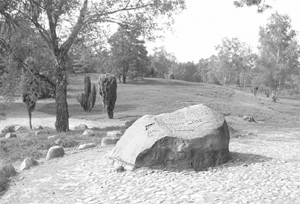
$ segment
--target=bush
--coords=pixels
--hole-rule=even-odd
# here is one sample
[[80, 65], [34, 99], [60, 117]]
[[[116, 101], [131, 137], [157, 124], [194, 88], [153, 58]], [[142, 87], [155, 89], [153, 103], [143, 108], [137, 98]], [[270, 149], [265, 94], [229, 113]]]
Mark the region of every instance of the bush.
[[104, 109], [107, 113], [110, 120], [111, 119], [113, 118], [113, 112], [115, 107], [115, 103], [117, 98], [117, 81], [115, 76], [108, 74], [103, 74], [102, 76], [101, 74], [98, 80], [99, 88], [99, 93], [102, 99]]
[[175, 79], [175, 75], [172, 73], [169, 74], [169, 79]]
[[94, 83], [91, 89], [91, 81], [89, 76], [85, 76], [84, 85], [84, 87], [85, 93], [83, 93], [77, 97], [77, 99], [80, 104], [83, 108], [85, 112], [90, 112], [94, 106], [95, 105], [96, 97], [96, 88]]

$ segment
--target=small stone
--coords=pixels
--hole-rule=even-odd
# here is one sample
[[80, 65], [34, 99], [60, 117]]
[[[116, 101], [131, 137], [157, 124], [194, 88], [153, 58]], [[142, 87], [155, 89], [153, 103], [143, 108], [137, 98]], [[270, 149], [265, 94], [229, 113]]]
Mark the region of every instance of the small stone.
[[63, 147], [59, 146], [55, 146], [51, 147], [48, 151], [46, 158], [46, 160], [48, 160], [59, 157], [63, 157], [65, 152], [64, 151]]
[[43, 131], [40, 129], [35, 132], [35, 136], [41, 135]]
[[2, 129], [1, 132], [2, 133], [4, 134], [9, 133], [15, 132], [15, 126], [17, 125], [9, 125], [11, 126], [7, 126]]
[[115, 168], [115, 171], [118, 173], [124, 172], [125, 170], [126, 169], [122, 166], [119, 166]]
[[57, 135], [52, 135], [54, 136], [49, 136], [48, 139], [53, 139], [59, 136]]
[[114, 145], [121, 139], [118, 137], [104, 137], [101, 141], [101, 146], [105, 146]]
[[96, 144], [94, 143], [89, 143], [87, 144], [83, 144], [78, 147], [79, 150], [82, 150], [90, 148], [96, 147]]
[[83, 132], [82, 136], [93, 136], [94, 135], [94, 131], [89, 129], [87, 129]]
[[23, 126], [17, 125], [14, 127], [14, 130], [15, 132], [19, 130], [26, 129], [22, 127]]
[[249, 116], [245, 116], [244, 115], [243, 120], [248, 121], [249, 121]]
[[20, 170], [23, 171], [23, 170], [28, 169], [33, 166], [37, 165], [38, 162], [31, 157], [26, 157], [28, 158], [25, 158], [20, 167]]
[[61, 145], [62, 141], [61, 139], [58, 139], [53, 142], [57, 145]]
[[35, 129], [40, 130], [45, 129], [41, 126], [39, 126]]
[[2, 164], [0, 167], [0, 172], [2, 171], [5, 175], [7, 177], [15, 176], [16, 175], [16, 171], [12, 164]]
[[125, 165], [124, 167], [126, 171], [134, 171], [135, 170], [135, 166], [131, 165]]
[[7, 133], [5, 136], [6, 139], [15, 138], [18, 136], [14, 133]]
[[124, 134], [123, 133], [122, 131], [110, 131], [108, 132], [107, 133], [107, 137], [120, 137]]
[[76, 126], [75, 125], [74, 130], [84, 130], [88, 129], [88, 126], [84, 124], [81, 124]]

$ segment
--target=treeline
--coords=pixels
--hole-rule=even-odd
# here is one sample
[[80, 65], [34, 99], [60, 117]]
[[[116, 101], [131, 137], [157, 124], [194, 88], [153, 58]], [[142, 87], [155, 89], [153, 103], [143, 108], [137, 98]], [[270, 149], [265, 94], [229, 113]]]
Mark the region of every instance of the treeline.
[[[300, 80], [299, 57], [300, 53], [299, 44], [296, 38], [298, 33], [291, 28], [291, 21], [288, 15], [283, 15], [276, 13], [271, 15], [267, 24], [259, 29], [259, 41], [258, 52], [254, 52], [250, 46], [236, 38], [224, 38], [220, 44], [215, 47], [217, 53], [206, 59], [200, 59], [197, 63], [191, 62], [178, 62], [175, 56], [168, 52], [162, 47], [156, 48], [152, 54], [148, 53], [145, 45], [145, 41], [141, 39], [141, 33], [136, 30], [128, 30], [120, 27], [115, 34], [110, 37], [109, 41], [109, 46], [94, 55], [90, 48], [90, 54], [82, 55], [82, 51], [87, 49], [78, 48], [80, 55], [80, 60], [74, 60], [72, 61], [82, 65], [87, 71], [104, 73], [108, 72], [112, 73], [119, 77], [119, 81], [126, 83], [126, 78], [149, 77], [170, 78], [174, 79], [205, 83], [209, 83], [226, 86], [233, 85], [246, 88], [246, 87], [259, 86], [261, 90], [265, 90], [276, 94], [283, 89], [289, 91], [287, 93], [299, 95], [300, 91]], [[73, 59], [78, 59], [77, 55], [74, 48]]]
[[[146, 44], [139, 29], [121, 27], [111, 36], [107, 40], [100, 33], [93, 33], [78, 39], [71, 49], [67, 57], [66, 64], [68, 72], [86, 72], [111, 73], [115, 75], [121, 83], [126, 83], [127, 79], [137, 79], [140, 77], [149, 77], [168, 78], [195, 82], [208, 83], [226, 86], [232, 85], [247, 88], [245, 87], [259, 86], [261, 91], [262, 90], [276, 94], [283, 89], [291, 94], [300, 95], [300, 70], [299, 61], [300, 51], [296, 31], [291, 28], [291, 21], [288, 15], [282, 15], [275, 13], [270, 16], [267, 25], [259, 28], [259, 43], [258, 52], [254, 52], [250, 46], [236, 38], [224, 38], [220, 44], [215, 47], [216, 54], [204, 59], [200, 59], [197, 63], [191, 62], [178, 62], [175, 56], [168, 52], [162, 47], [156, 48], [150, 55], [146, 48]], [[39, 35], [32, 30], [27, 24], [23, 24], [22, 29], [28, 32], [22, 32], [6, 37], [7, 44], [1, 44], [0, 49], [0, 84], [11, 93], [9, 87], [16, 87], [10, 84], [18, 83], [18, 76], [20, 76], [20, 66], [17, 62], [9, 65], [17, 67], [14, 69], [3, 69], [11, 58], [6, 50], [14, 50], [13, 58], [17, 59], [21, 62], [28, 52], [35, 56], [36, 60], [35, 65], [41, 72], [45, 72], [51, 77], [55, 63], [55, 59], [51, 58], [51, 54]]]

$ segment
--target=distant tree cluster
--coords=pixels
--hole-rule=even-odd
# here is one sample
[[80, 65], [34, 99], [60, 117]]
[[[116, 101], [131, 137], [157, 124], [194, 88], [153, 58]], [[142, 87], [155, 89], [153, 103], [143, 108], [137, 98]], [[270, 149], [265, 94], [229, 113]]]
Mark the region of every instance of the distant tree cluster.
[[282, 90], [286, 90], [291, 94], [300, 95], [299, 45], [296, 39], [296, 31], [292, 29], [289, 16], [275, 13], [270, 16], [266, 26], [260, 28], [259, 35], [259, 52], [254, 52], [250, 46], [236, 38], [226, 38], [222, 39], [221, 43], [215, 47], [217, 53], [208, 58], [199, 60], [198, 63], [190, 62], [178, 62], [176, 58], [173, 54], [167, 52], [164, 47], [155, 48], [152, 54], [148, 53], [145, 46], [145, 42], [142, 38], [138, 29], [128, 29], [121, 27], [110, 37], [109, 41], [110, 47], [100, 52], [96, 58], [104, 67], [98, 66], [99, 72], [106, 73], [112, 73], [118, 77], [120, 82], [126, 83], [126, 78], [149, 77], [169, 78], [173, 79], [221, 85], [226, 86], [237, 86], [242, 88], [257, 86], [269, 96], [271, 94], [276, 95]]
[[221, 43], [215, 47], [217, 54], [205, 59], [200, 59], [198, 63], [189, 62], [177, 63], [176, 58], [164, 51], [155, 52], [154, 56], [150, 56], [151, 65], [150, 69], [152, 74], [154, 72], [156, 77], [162, 77], [168, 74], [173, 74], [175, 79], [197, 82], [208, 83], [227, 86], [232, 85], [245, 88], [249, 86], [251, 87], [256, 86], [260, 87], [260, 91], [264, 91], [267, 96], [272, 95], [276, 97], [282, 89], [292, 95], [294, 94], [299, 96], [300, 92], [300, 66], [299, 62], [300, 52], [300, 46], [296, 39], [297, 33], [291, 26], [291, 21], [288, 15], [282, 15], [277, 13], [271, 15], [266, 26], [260, 27], [259, 36], [259, 45], [257, 53], [253, 52], [250, 46], [236, 38], [224, 38]]

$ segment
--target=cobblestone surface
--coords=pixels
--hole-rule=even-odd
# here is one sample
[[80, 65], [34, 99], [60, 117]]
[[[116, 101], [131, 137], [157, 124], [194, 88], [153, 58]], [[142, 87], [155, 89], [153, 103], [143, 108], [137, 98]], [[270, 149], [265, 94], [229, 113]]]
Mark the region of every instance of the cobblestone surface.
[[289, 131], [291, 132], [271, 133], [245, 138], [231, 139], [230, 150], [233, 156], [233, 160], [226, 164], [198, 173], [191, 170], [153, 169], [144, 168], [131, 172], [116, 173], [105, 159], [113, 147], [97, 148], [77, 153], [67, 152], [65, 157], [48, 161], [32, 169], [20, 173], [10, 188], [0, 199], [0, 204], [33, 204], [37, 203], [50, 204], [111, 204], [139, 203], [152, 204], [211, 203], [216, 204], [221, 203], [240, 204], [253, 203], [257, 204], [261, 203], [296, 204], [300, 203], [300, 131]]

